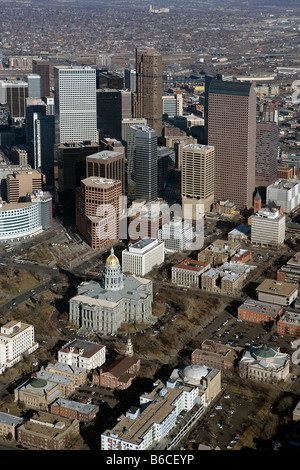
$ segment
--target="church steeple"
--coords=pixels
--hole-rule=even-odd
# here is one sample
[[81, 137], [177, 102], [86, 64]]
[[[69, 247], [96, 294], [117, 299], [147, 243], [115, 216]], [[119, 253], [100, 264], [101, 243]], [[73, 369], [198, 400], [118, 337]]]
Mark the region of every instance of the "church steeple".
[[254, 213], [257, 213], [261, 208], [261, 197], [258, 191], [257, 191], [255, 196], [254, 199]]
[[127, 356], [132, 357], [134, 354], [133, 349], [133, 345], [131, 339], [130, 331], [128, 329], [127, 339], [127, 343], [126, 347], [125, 356]]

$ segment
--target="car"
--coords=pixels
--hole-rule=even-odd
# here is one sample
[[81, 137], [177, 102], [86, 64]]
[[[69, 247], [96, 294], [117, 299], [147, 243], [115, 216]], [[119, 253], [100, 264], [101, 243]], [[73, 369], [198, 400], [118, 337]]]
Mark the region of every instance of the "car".
[[226, 448], [228, 449], [232, 449], [232, 446], [227, 445]]

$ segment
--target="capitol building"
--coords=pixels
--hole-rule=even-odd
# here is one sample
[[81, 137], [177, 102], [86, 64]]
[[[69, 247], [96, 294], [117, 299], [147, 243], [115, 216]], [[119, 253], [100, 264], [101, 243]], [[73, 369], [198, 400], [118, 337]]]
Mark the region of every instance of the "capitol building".
[[69, 322], [73, 323], [76, 327], [88, 331], [92, 331], [107, 334], [116, 332], [124, 322], [129, 323], [141, 323], [152, 324], [156, 322], [156, 318], [152, 314], [153, 288], [151, 280], [132, 275], [127, 275], [123, 274], [118, 258], [114, 254], [113, 247], [105, 265], [100, 282], [92, 280], [88, 282], [84, 282], [79, 285], [77, 295], [70, 299], [69, 304]]

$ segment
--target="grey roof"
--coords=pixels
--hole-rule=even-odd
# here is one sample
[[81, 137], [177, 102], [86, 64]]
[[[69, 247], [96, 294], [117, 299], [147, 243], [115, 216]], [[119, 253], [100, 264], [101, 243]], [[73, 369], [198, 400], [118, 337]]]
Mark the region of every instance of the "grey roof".
[[124, 287], [118, 291], [107, 290], [102, 287], [99, 282], [93, 281], [86, 283], [81, 284], [78, 289], [78, 295], [83, 295], [95, 299], [103, 300], [115, 303], [119, 303], [122, 299], [127, 298], [133, 300], [138, 300], [148, 295], [148, 293], [142, 290], [139, 290], [142, 284], [138, 277], [124, 275]]
[[17, 425], [17, 424], [25, 422], [25, 419], [21, 417], [15, 416], [8, 413], [0, 412], [0, 422], [9, 425]]
[[72, 400], [68, 400], [64, 398], [59, 398], [52, 404], [54, 405], [58, 405], [60, 404], [61, 406], [69, 408], [81, 413], [89, 414], [99, 407], [96, 405], [89, 404], [77, 402]]

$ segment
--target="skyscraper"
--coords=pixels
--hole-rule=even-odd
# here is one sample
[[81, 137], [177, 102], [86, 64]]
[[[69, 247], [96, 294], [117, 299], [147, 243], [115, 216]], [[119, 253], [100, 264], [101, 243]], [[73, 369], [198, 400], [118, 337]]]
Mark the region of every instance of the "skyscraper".
[[256, 127], [256, 166], [255, 185], [266, 187], [274, 183], [277, 178], [277, 159], [279, 142], [278, 133], [278, 125], [274, 122], [265, 122], [257, 122]]
[[6, 104], [9, 106], [10, 114], [11, 118], [17, 119], [25, 117], [25, 102], [28, 95], [28, 83], [24, 81], [18, 80], [13, 81], [7, 80], [0, 80], [0, 104]]
[[148, 125], [156, 131], [159, 138], [162, 134], [162, 116], [163, 112], [162, 91], [162, 56], [152, 49], [136, 50], [136, 88], [134, 108], [135, 117], [147, 119]]
[[55, 104], [56, 130], [56, 143], [77, 142], [88, 140], [93, 142], [97, 142], [97, 123], [96, 100], [96, 70], [89, 67], [78, 66], [74, 67], [70, 66], [56, 66], [54, 70]]
[[135, 129], [135, 140], [134, 163], [134, 169], [136, 188], [136, 198], [144, 199], [148, 202], [155, 201], [158, 196], [158, 184], [157, 141], [157, 131], [148, 126], [142, 126]]
[[181, 187], [182, 197], [182, 206], [184, 217], [195, 220], [199, 216], [200, 212], [209, 212], [214, 200], [214, 148], [211, 146], [196, 144], [189, 144], [182, 148], [182, 165], [181, 169], [182, 181]]
[[34, 147], [34, 168], [41, 168], [41, 170], [46, 177], [46, 182], [49, 186], [54, 184], [54, 155], [55, 133], [55, 120], [53, 115], [41, 115], [38, 113], [33, 113]]
[[40, 75], [36, 74], [30, 74], [27, 76], [28, 88], [28, 97], [33, 98], [41, 98], [41, 79]]
[[86, 157], [86, 176], [88, 177], [95, 176], [104, 178], [120, 180], [122, 183], [122, 195], [125, 191], [125, 156], [124, 151], [103, 150]]
[[132, 117], [132, 93], [124, 90], [106, 89], [97, 90], [97, 128], [101, 136], [111, 137], [121, 141], [122, 134], [121, 129], [122, 127], [121, 123], [124, 118], [128, 119]]
[[92, 248], [100, 249], [110, 244], [119, 239], [119, 227], [120, 205], [120, 199], [122, 195], [122, 181], [96, 177], [90, 177], [82, 180], [80, 186], [76, 192], [76, 227], [79, 233], [85, 238]]
[[236, 204], [238, 209], [253, 208], [253, 195], [255, 187], [255, 158], [256, 136], [256, 96], [253, 83], [247, 82], [214, 80], [210, 82], [208, 93], [208, 145], [214, 146], [215, 154], [215, 201], [227, 199]]
[[26, 120], [26, 143], [29, 145], [33, 143], [34, 134], [34, 130], [33, 113], [37, 113], [44, 116], [46, 115], [46, 105], [42, 99], [38, 98], [27, 98], [26, 101], [26, 110], [25, 114]]
[[49, 62], [41, 60], [33, 59], [32, 62], [32, 71], [34, 74], [38, 74], [41, 78], [41, 97], [45, 97], [50, 96], [50, 66]]

